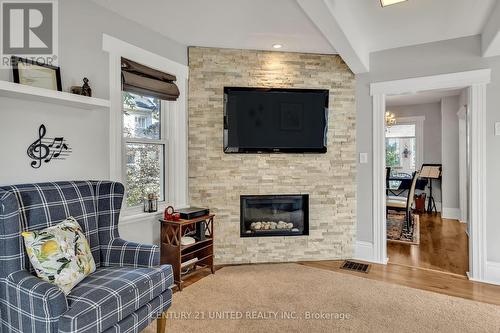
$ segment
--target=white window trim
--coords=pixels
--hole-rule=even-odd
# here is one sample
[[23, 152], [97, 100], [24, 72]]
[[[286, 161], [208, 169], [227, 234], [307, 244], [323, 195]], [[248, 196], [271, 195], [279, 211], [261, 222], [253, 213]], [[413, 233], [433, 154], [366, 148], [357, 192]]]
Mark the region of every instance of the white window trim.
[[[166, 188], [165, 195], [168, 201], [159, 204], [159, 212], [167, 205], [172, 205], [177, 208], [188, 207], [188, 160], [187, 99], [188, 66], [176, 62], [103, 33], [103, 50], [109, 53], [110, 107], [110, 180], [125, 183], [124, 170], [126, 162], [124, 156], [124, 142], [122, 132], [122, 102], [121, 79], [121, 58], [123, 57], [148, 66], [155, 69], [175, 75], [177, 79], [176, 83], [179, 89], [180, 95], [176, 103], [163, 103], [170, 106], [167, 115], [168, 145], [165, 150], [166, 166]], [[136, 207], [122, 210], [122, 215], [127, 217], [140, 219], [144, 215]]]
[[424, 153], [423, 149], [424, 145], [423, 143], [424, 133], [424, 128], [425, 116], [416, 116], [414, 117], [396, 117], [396, 125], [415, 125], [416, 150], [415, 166], [416, 170], [420, 170], [421, 167], [424, 160]]
[[[165, 169], [161, 176], [164, 189], [164, 201], [161, 203], [166, 203], [170, 201], [169, 199], [171, 195], [168, 191], [171, 180], [169, 176], [168, 172], [171, 167], [170, 159], [172, 154], [170, 152], [170, 125], [172, 109], [172, 104], [166, 101], [160, 100], [160, 139], [129, 138], [122, 137], [122, 178], [125, 183], [127, 171], [127, 156], [125, 153], [127, 144], [152, 144], [161, 145], [164, 147], [162, 163]], [[142, 205], [131, 207], [126, 206], [123, 203], [123, 208], [126, 212], [126, 214], [132, 214], [136, 215], [144, 211]]]

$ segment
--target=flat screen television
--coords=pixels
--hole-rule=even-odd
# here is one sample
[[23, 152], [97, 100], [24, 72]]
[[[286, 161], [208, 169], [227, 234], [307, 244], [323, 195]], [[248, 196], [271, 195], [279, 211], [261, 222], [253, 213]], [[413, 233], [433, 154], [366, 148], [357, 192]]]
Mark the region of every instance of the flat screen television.
[[327, 145], [329, 90], [312, 89], [249, 88], [234, 87], [224, 87], [224, 153], [326, 153]]

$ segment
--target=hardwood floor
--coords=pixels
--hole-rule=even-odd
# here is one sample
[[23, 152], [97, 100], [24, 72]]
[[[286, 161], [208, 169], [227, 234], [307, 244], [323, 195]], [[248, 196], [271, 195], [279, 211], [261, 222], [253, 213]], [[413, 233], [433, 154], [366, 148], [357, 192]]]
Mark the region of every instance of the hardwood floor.
[[339, 268], [344, 261], [321, 261], [317, 262], [301, 262], [300, 264], [312, 267], [330, 270], [346, 274], [350, 274], [364, 278], [396, 284], [414, 288], [463, 298], [493, 304], [500, 305], [500, 286], [470, 281], [466, 277], [453, 274], [449, 274], [437, 271], [394, 264], [381, 265], [377, 264], [372, 264], [369, 273], [361, 273], [344, 270]]
[[420, 245], [410, 245], [392, 242], [388, 242], [387, 246], [387, 250], [390, 263], [422, 268], [442, 271], [465, 276], [469, 266], [468, 255], [468, 237], [466, 233], [466, 225], [457, 220], [441, 219], [440, 214], [420, 214]]

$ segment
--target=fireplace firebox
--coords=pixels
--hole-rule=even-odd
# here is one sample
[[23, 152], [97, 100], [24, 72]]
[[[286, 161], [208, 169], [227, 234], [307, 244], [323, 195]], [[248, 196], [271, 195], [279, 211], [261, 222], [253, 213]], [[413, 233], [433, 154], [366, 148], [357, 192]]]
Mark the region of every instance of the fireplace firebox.
[[246, 237], [283, 236], [301, 236], [309, 234], [309, 195], [245, 195], [240, 197], [240, 237]]

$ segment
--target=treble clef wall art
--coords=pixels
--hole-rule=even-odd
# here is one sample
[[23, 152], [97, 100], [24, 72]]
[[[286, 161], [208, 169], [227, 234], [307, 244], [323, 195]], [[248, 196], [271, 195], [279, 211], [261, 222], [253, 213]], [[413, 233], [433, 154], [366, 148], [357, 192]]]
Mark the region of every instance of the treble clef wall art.
[[48, 163], [53, 160], [64, 160], [72, 151], [68, 145], [64, 137], [59, 137], [51, 138], [45, 137], [47, 131], [45, 125], [42, 124], [38, 130], [38, 139], [36, 140], [28, 147], [27, 152], [28, 157], [33, 160], [30, 164], [33, 168], [37, 169], [41, 167], [42, 163]]

